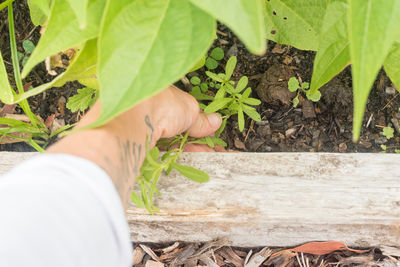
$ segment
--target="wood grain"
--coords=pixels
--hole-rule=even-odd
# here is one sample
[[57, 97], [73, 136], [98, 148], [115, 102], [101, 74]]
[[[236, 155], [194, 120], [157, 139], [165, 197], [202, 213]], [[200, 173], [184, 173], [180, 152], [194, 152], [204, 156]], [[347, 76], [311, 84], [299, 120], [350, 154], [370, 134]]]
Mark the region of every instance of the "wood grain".
[[[400, 155], [388, 154], [338, 154], [316, 153], [185, 153], [180, 162], [206, 170], [211, 176], [210, 182], [202, 184], [193, 183], [174, 172], [168, 177], [162, 177], [159, 187], [163, 195], [155, 202], [161, 211], [155, 216], [148, 215], [145, 210], [131, 206], [127, 209], [127, 218], [130, 226], [132, 242], [169, 242], [178, 240], [193, 242], [225, 238], [236, 246], [291, 246], [310, 241], [323, 240], [333, 240], [345, 242], [349, 246], [365, 247], [382, 245], [398, 246], [400, 242]], [[25, 153], [0, 153], [0, 173], [6, 171], [14, 164], [32, 155]]]

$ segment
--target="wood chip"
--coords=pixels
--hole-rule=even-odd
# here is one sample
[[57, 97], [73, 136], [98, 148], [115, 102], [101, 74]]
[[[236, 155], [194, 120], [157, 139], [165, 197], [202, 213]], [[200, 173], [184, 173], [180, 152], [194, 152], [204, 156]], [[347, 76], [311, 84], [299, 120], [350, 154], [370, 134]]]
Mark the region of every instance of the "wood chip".
[[383, 245], [378, 248], [382, 251], [382, 254], [386, 256], [391, 256], [400, 257], [400, 247], [396, 247], [386, 246]]
[[154, 260], [158, 262], [160, 262], [160, 260], [158, 256], [148, 247], [145, 245], [140, 244], [139, 246]]
[[244, 266], [244, 259], [241, 258], [236, 254], [234, 252], [230, 247], [226, 247], [219, 251], [218, 254], [219, 254], [226, 259], [226, 260], [234, 265], [239, 267]]
[[303, 117], [307, 119], [310, 118], [316, 118], [316, 114], [314, 108], [313, 102], [309, 100], [304, 100], [302, 107], [302, 109]]
[[206, 257], [204, 258], [202, 258], [201, 261], [209, 267], [219, 267], [219, 265], [210, 258]]
[[285, 137], [288, 138], [292, 137], [297, 131], [297, 129], [295, 128], [289, 128], [289, 129], [285, 131]]
[[267, 258], [271, 256], [272, 252], [273, 251], [266, 247], [259, 252], [253, 255], [249, 261], [246, 265], [243, 266], [248, 267], [257, 267], [263, 264], [264, 260], [265, 262]]
[[135, 248], [133, 252], [133, 265], [137, 265], [138, 264], [142, 262], [140, 261], [142, 261], [145, 254], [146, 254], [142, 248], [138, 246], [136, 247]]
[[164, 264], [160, 262], [149, 260], [148, 260], [145, 265], [145, 267], [164, 267]]
[[161, 250], [163, 254], [164, 253], [165, 254], [170, 252], [177, 248], [180, 244], [179, 242], [175, 242], [174, 244]]
[[29, 123], [30, 121], [29, 117], [27, 115], [23, 114], [7, 114], [6, 113], [5, 118], [17, 120], [24, 122], [25, 122]]

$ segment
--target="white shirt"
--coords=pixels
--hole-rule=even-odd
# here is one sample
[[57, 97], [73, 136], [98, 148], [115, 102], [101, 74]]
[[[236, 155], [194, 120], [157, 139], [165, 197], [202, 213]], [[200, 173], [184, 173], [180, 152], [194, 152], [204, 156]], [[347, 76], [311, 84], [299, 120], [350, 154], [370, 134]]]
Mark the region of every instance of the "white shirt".
[[72, 267], [89, 266], [98, 267], [124, 267], [131, 266], [132, 258], [132, 246], [130, 242], [128, 227], [119, 196], [111, 180], [103, 170], [92, 162], [75, 156], [59, 154], [44, 154], [33, 158], [19, 165], [7, 174], [0, 178], [0, 267], [60, 267], [67, 266]]

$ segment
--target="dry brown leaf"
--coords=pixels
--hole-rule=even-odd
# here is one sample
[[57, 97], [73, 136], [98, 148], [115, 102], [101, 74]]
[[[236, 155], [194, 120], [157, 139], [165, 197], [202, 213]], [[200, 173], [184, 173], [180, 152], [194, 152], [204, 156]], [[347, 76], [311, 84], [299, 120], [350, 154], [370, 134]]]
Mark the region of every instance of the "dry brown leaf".
[[360, 253], [365, 253], [371, 250], [359, 250], [348, 248], [344, 243], [336, 241], [327, 241], [325, 242], [310, 242], [294, 248], [280, 251], [273, 254], [271, 257], [274, 257], [280, 254], [285, 251], [298, 252], [306, 253], [316, 255], [326, 255], [338, 250], [346, 250], [351, 252]]
[[54, 120], [56, 116], [56, 114], [51, 114], [53, 115], [48, 116], [45, 121], [45, 125], [48, 129], [49, 128], [53, 125]]
[[29, 117], [27, 115], [23, 114], [7, 114], [3, 117], [10, 119], [18, 120], [24, 122], [29, 123], [30, 121]]
[[272, 251], [267, 247], [265, 247], [259, 252], [255, 254], [250, 258], [249, 262], [245, 265], [243, 266], [248, 267], [257, 267], [261, 265], [272, 253]]
[[133, 252], [133, 265], [137, 265], [138, 264], [142, 262], [140, 261], [142, 261], [145, 254], [146, 254], [142, 248], [138, 246], [136, 247], [135, 248]]
[[[0, 144], [10, 144], [14, 143], [25, 142], [18, 139], [12, 137], [6, 136], [0, 136]], [[24, 133], [13, 133], [12, 135], [17, 137], [24, 138], [30, 138], [31, 136], [30, 134]]]
[[354, 265], [368, 266], [369, 263], [373, 261], [373, 255], [366, 255], [364, 256], [359, 256], [345, 257], [340, 260], [337, 264], [341, 266]]
[[246, 148], [244, 143], [237, 138], [234, 139], [234, 144], [236, 148], [245, 150]]

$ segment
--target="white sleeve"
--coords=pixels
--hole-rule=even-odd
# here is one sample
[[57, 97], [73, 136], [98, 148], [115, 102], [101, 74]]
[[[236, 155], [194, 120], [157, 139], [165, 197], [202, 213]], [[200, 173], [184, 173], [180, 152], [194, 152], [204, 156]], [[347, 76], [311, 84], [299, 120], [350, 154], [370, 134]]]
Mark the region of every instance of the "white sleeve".
[[132, 246], [130, 242], [128, 227], [120, 199], [112, 182], [108, 176], [100, 167], [89, 161], [75, 156], [60, 154], [45, 154], [33, 158], [23, 163], [4, 176], [0, 178], [0, 266], [15, 267], [61, 267], [65, 266], [72, 267], [126, 267], [131, 266], [132, 258]]

